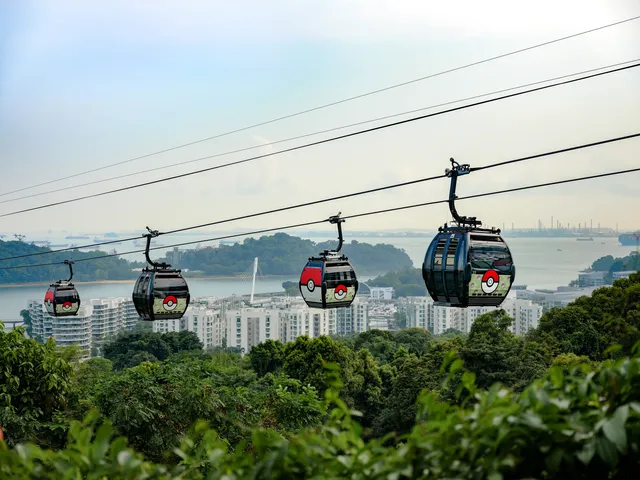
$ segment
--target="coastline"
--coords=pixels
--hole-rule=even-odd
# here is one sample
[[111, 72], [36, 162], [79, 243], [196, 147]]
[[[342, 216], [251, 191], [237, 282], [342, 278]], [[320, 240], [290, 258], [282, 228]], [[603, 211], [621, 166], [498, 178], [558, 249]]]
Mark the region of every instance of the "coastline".
[[[85, 281], [81, 282], [77, 281], [73, 282], [74, 285], [88, 285], [111, 284], [124, 284], [128, 283], [135, 284], [137, 277], [129, 280], [111, 280]], [[198, 281], [232, 280], [236, 279], [240, 280], [244, 278], [240, 276], [208, 276], [206, 277], [193, 277], [191, 278], [185, 277], [189, 282]], [[0, 288], [38, 287], [51, 285], [52, 282], [35, 282], [33, 283], [22, 283], [0, 284]], [[293, 277], [289, 275], [262, 275], [261, 278], [270, 278], [275, 279], [279, 278], [286, 279]]]
[[[188, 282], [203, 281], [210, 281], [241, 280], [247, 277], [245, 277], [234, 275], [225, 275], [227, 276], [185, 277]], [[73, 281], [73, 285], [78, 285], [123, 284], [130, 283], [134, 285], [138, 277], [127, 280], [109, 280], [87, 281]], [[5, 288], [36, 287], [49, 286], [54, 282], [35, 282], [33, 283], [11, 283], [4, 284], [0, 283], [0, 289]], [[297, 278], [298, 275], [260, 275], [259, 278], [266, 279], [281, 279], [284, 281]], [[360, 275], [365, 277], [369, 276], [376, 277], [388, 272], [375, 272], [363, 271]]]

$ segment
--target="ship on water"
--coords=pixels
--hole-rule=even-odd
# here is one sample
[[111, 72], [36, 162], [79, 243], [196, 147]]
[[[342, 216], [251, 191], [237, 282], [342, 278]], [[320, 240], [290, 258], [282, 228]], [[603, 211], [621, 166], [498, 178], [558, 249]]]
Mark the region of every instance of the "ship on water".
[[593, 237], [579, 237], [575, 239], [578, 241], [592, 241], [594, 240]]
[[633, 233], [628, 233], [622, 234], [617, 238], [622, 246], [637, 246], [640, 241], [640, 230]]

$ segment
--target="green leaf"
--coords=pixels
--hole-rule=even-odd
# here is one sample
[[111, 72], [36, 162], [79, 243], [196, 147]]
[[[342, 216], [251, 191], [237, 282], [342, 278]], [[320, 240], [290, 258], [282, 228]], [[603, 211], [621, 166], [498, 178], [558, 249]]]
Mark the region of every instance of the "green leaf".
[[591, 461], [596, 451], [596, 444], [592, 441], [584, 445], [584, 446], [581, 450], [576, 453], [577, 458], [585, 465], [588, 465]]
[[561, 448], [555, 448], [550, 454], [545, 457], [545, 463], [551, 472], [556, 472], [560, 466], [564, 452]]
[[618, 457], [615, 445], [605, 437], [601, 436], [596, 439], [596, 451], [598, 455], [607, 466], [613, 467], [617, 464]]
[[627, 435], [625, 427], [625, 423], [628, 416], [628, 407], [626, 405], [617, 409], [613, 417], [606, 421], [605, 422], [602, 427], [603, 432], [607, 439], [614, 443], [621, 453], [625, 453], [627, 446]]

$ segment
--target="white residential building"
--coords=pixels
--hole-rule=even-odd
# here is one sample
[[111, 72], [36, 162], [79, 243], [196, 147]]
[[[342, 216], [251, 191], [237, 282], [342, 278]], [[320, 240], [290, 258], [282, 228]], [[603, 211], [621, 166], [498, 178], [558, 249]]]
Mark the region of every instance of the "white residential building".
[[410, 297], [402, 299], [400, 306], [407, 316], [407, 327], [414, 327], [426, 329], [437, 335], [444, 333], [448, 328], [454, 328], [465, 333], [469, 332], [474, 321], [479, 316], [497, 309], [504, 309], [507, 314], [515, 320], [511, 330], [518, 335], [523, 335], [531, 328], [537, 327], [539, 319], [542, 315], [543, 308], [530, 300], [510, 296], [498, 307], [473, 307], [461, 308], [442, 306], [435, 306], [431, 297]]
[[591, 296], [594, 290], [601, 287], [593, 286], [584, 288], [568, 287], [560, 287], [555, 290], [547, 290], [543, 289], [531, 290], [523, 289], [516, 292], [516, 299], [530, 300], [534, 303], [542, 306], [544, 311], [557, 307], [565, 307], [578, 298], [584, 296]]
[[227, 346], [241, 349], [247, 354], [252, 346], [270, 339], [279, 340], [280, 320], [277, 310], [262, 308], [245, 307], [240, 309], [230, 310], [225, 311], [224, 318], [226, 329]]
[[394, 287], [370, 287], [370, 298], [373, 300], [392, 300], [394, 295]]
[[49, 315], [45, 310], [42, 300], [29, 300], [28, 305], [29, 314], [32, 321], [33, 335], [45, 341], [50, 337], [54, 339], [59, 346], [70, 346], [76, 344], [85, 350], [88, 357], [92, 347], [96, 348], [98, 355], [104, 342], [116, 336], [119, 332], [132, 329], [140, 319], [131, 300], [127, 298], [84, 299], [76, 316], [56, 317]]
[[153, 331], [161, 333], [188, 331], [195, 332], [205, 349], [223, 346], [227, 333], [227, 324], [222, 317], [219, 308], [211, 308], [207, 302], [199, 302], [192, 305], [190, 305], [182, 318], [175, 320], [157, 320], [153, 322]]
[[336, 309], [334, 309], [336, 318], [336, 333], [339, 335], [345, 335], [358, 334], [369, 330], [369, 320], [368, 316], [369, 304], [365, 298], [360, 297], [356, 297], [350, 306]]

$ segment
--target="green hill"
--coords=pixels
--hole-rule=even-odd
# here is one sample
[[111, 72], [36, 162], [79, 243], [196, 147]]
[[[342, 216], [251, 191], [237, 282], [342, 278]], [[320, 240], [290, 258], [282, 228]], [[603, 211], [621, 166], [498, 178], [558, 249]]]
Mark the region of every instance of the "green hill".
[[[258, 239], [247, 239], [242, 243], [221, 246], [217, 248], [180, 251], [180, 263], [174, 267], [196, 271], [208, 276], [231, 276], [244, 273], [250, 268], [255, 257], [259, 257], [261, 273], [268, 275], [298, 275], [309, 257], [336, 246], [336, 242], [317, 243], [281, 233], [270, 236], [264, 236]], [[412, 267], [412, 261], [404, 251], [387, 244], [372, 245], [355, 241], [344, 245], [342, 251], [350, 260], [358, 273], [375, 273]], [[116, 257], [109, 257], [103, 259], [74, 263], [74, 281], [128, 280], [136, 278], [137, 274], [131, 269], [145, 265]], [[0, 284], [49, 282], [68, 277], [67, 266], [41, 266], [43, 267], [0, 270]], [[22, 265], [48, 264], [71, 259], [76, 261], [105, 254], [100, 251], [83, 252], [74, 250], [0, 262], [0, 268]], [[0, 258], [50, 251], [51, 250], [18, 241], [0, 242]], [[173, 265], [173, 259], [170, 253], [164, 260]]]
[[[251, 266], [255, 257], [259, 257], [260, 271], [267, 275], [298, 275], [310, 256], [318, 255], [322, 250], [336, 247], [338, 241], [333, 241], [317, 243], [281, 233], [270, 236], [264, 236], [258, 239], [245, 239], [243, 243], [237, 243], [233, 245], [222, 245], [218, 248], [211, 248], [181, 251], [179, 268], [197, 270], [209, 275], [236, 275], [247, 271]], [[397, 270], [413, 266], [412, 261], [405, 251], [388, 244], [373, 245], [352, 240], [351, 243], [345, 243], [341, 251], [347, 256], [359, 274], [383, 272], [390, 270]], [[166, 260], [171, 263], [170, 255]]]
[[[137, 274], [131, 271], [131, 266], [129, 262], [116, 256], [102, 259], [76, 263], [73, 266], [74, 274], [73, 281], [118, 280], [136, 279]], [[30, 283], [49, 282], [68, 278], [68, 266], [47, 266], [28, 268], [21, 268], [5, 270], [0, 269], [0, 284], [19, 283]], [[0, 268], [24, 265], [46, 264], [58, 262], [62, 262], [67, 259], [79, 260], [90, 257], [104, 255], [104, 252], [98, 251], [83, 252], [76, 250], [35, 256], [12, 260], [0, 261]], [[16, 241], [0, 242], [0, 258], [4, 258], [36, 253], [52, 251], [48, 248], [38, 247], [24, 242]]]

